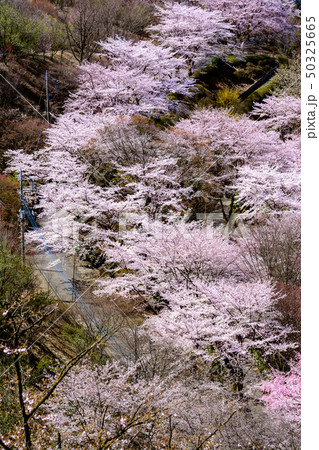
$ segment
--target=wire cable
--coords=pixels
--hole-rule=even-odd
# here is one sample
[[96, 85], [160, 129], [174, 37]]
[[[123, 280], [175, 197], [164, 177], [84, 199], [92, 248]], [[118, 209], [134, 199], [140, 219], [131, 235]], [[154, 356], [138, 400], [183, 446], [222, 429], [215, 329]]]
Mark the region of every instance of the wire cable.
[[49, 123], [45, 117], [30, 103], [16, 87], [11, 84], [9, 80], [8, 80], [0, 73], [1, 78], [11, 87], [17, 92], [19, 96], [27, 102], [35, 112], [39, 115], [45, 120]]

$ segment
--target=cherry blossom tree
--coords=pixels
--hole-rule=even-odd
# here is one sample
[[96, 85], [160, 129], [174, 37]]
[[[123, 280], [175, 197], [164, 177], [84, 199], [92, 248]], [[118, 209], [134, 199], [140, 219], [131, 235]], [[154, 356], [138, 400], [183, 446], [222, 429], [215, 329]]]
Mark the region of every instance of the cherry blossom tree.
[[[198, 110], [188, 119], [184, 119], [177, 123], [168, 135], [178, 152], [182, 148], [186, 158], [180, 157], [180, 163], [184, 168], [188, 181], [193, 180], [199, 183], [204, 197], [208, 194], [210, 199], [221, 198], [225, 196], [236, 200], [241, 210], [245, 207], [247, 216], [251, 217], [258, 212], [265, 213], [269, 211], [282, 211], [286, 209], [298, 210], [300, 203], [300, 188], [299, 184], [300, 164], [300, 140], [298, 135], [293, 133], [286, 136], [286, 141], [281, 140], [283, 130], [292, 121], [283, 118], [283, 102], [278, 109], [273, 108], [273, 116], [269, 119], [253, 120], [247, 116], [233, 116], [226, 110], [206, 109]], [[299, 119], [298, 114], [294, 113], [291, 120], [296, 124]], [[256, 106], [256, 111], [265, 106]]]
[[[175, 68], [176, 72], [182, 66], [182, 61], [176, 58], [170, 61], [170, 71], [165, 78], [158, 76], [161, 72], [154, 73], [151, 65], [147, 71], [147, 65], [149, 61], [150, 51], [149, 46], [140, 46], [146, 56], [145, 60], [142, 63], [138, 51], [135, 65], [117, 64], [113, 64], [112, 67], [105, 67], [96, 63], [81, 65], [82, 74], [78, 91], [71, 97], [71, 101], [67, 106], [67, 111], [73, 112], [78, 110], [85, 111], [87, 114], [102, 111], [107, 111], [115, 115], [126, 114], [147, 114], [152, 112], [157, 109], [166, 111], [168, 107], [169, 101], [166, 97], [169, 93], [177, 89], [179, 93], [187, 93], [189, 87], [194, 83], [185, 78], [185, 85], [177, 77], [171, 79], [173, 63], [175, 62]], [[157, 52], [157, 63], [162, 65], [163, 61], [164, 53]]]
[[[172, 130], [174, 132], [170, 137], [177, 145], [181, 145], [186, 140], [190, 142], [202, 142], [201, 151], [203, 154], [205, 145], [212, 154], [216, 154], [219, 165], [226, 164], [227, 172], [234, 163], [247, 164], [275, 161], [280, 165], [284, 166], [284, 160], [288, 159], [294, 164], [298, 164], [298, 156], [300, 152], [298, 136], [293, 135], [286, 147], [283, 143], [275, 123], [286, 125], [291, 119], [298, 126], [299, 115], [298, 111], [291, 114], [293, 118], [286, 117], [285, 122], [283, 116], [284, 102], [280, 103], [280, 107], [272, 112], [271, 121], [261, 119], [265, 116], [264, 109], [268, 103], [256, 105], [256, 114], [260, 113], [259, 120], [253, 120], [247, 115], [234, 116], [230, 111], [221, 109], [205, 109], [195, 110], [191, 117], [187, 119], [180, 120]], [[287, 151], [290, 146], [290, 157]], [[224, 164], [220, 159], [225, 160]]]
[[178, 167], [178, 156], [170, 151], [169, 146], [159, 131], [151, 122], [139, 117], [133, 117], [132, 120], [119, 120], [116, 126], [106, 127], [100, 134], [100, 138], [95, 143], [95, 148], [85, 153], [87, 157], [92, 159], [94, 165], [101, 167], [107, 166], [107, 175], [116, 172], [117, 184], [122, 184], [122, 200], [124, 198], [131, 211], [135, 210], [139, 214], [145, 213], [149, 216], [154, 218], [156, 214], [161, 215], [185, 210], [185, 201], [191, 194], [191, 189], [182, 186], [183, 179], [182, 174]]
[[229, 187], [236, 174], [236, 167], [242, 164], [254, 154], [268, 153], [272, 143], [276, 138], [275, 134], [267, 136], [263, 124], [256, 124], [246, 116], [233, 117], [228, 110], [202, 109], [194, 112], [190, 118], [179, 121], [167, 136], [176, 148], [176, 152], [183, 153], [179, 150], [183, 149], [184, 158], [181, 154], [180, 161], [185, 171], [185, 178], [195, 181], [211, 191], [210, 197], [232, 196]]
[[159, 18], [159, 23], [148, 28], [148, 30], [160, 44], [171, 49], [178, 54], [185, 57], [191, 67], [195, 61], [200, 61], [208, 57], [219, 56], [231, 52], [233, 36], [232, 26], [224, 20], [224, 16], [217, 10], [211, 11], [205, 10], [197, 6], [189, 6], [183, 3], [181, 4], [166, 2], [164, 7], [157, 7], [157, 14]]
[[195, 288], [197, 281], [207, 282], [226, 277], [236, 276], [236, 248], [217, 231], [210, 227], [200, 227], [180, 221], [171, 224], [158, 221], [147, 220], [142, 224], [144, 228], [128, 230], [121, 235], [125, 245], [120, 242], [108, 243], [104, 250], [106, 261], [117, 264], [111, 272], [112, 278], [101, 281], [101, 291], [109, 293], [118, 293], [135, 297], [144, 301], [156, 310], [166, 303], [166, 295], [187, 286], [191, 289]]
[[263, 123], [267, 129], [279, 131], [282, 138], [285, 139], [289, 138], [291, 134], [297, 135], [300, 134], [301, 128], [301, 102], [300, 98], [292, 97], [287, 95], [283, 95], [280, 97], [270, 96], [264, 99], [262, 103], [255, 103], [251, 114], [263, 120]]
[[[180, 352], [181, 361], [177, 360], [170, 367], [170, 377], [157, 373], [150, 379], [142, 378], [137, 367], [125, 368], [116, 363], [107, 363], [100, 366], [94, 365], [88, 360], [74, 369], [63, 381], [47, 403], [45, 421], [49, 430], [60, 431], [60, 445], [75, 448], [87, 445], [98, 447], [126, 448], [133, 445], [153, 447], [166, 445], [179, 449], [190, 447], [213, 445], [228, 449], [237, 447], [253, 445], [267, 445], [273, 448], [283, 448], [293, 443], [288, 430], [276, 427], [276, 423], [265, 412], [262, 405], [255, 407], [241, 408], [241, 403], [232, 396], [227, 394], [223, 388], [210, 380], [206, 374], [191, 370], [190, 360], [183, 374], [182, 365], [186, 358]], [[245, 409], [249, 409], [249, 414], [245, 413]]]
[[[23, 169], [23, 176], [39, 182], [47, 181], [48, 182], [53, 181], [64, 183], [68, 181], [71, 183], [77, 182], [83, 178], [88, 170], [85, 164], [77, 159], [76, 156], [58, 149], [52, 154], [49, 153], [45, 150], [41, 150], [36, 154], [29, 154], [20, 149], [16, 150], [10, 150], [5, 154], [10, 160], [10, 165], [7, 171], [20, 173], [20, 169]], [[65, 169], [67, 166], [67, 172]]]
[[[121, 215], [133, 225], [155, 215], [185, 214], [188, 202], [196, 195], [208, 197], [209, 201], [228, 196], [242, 208], [246, 208], [246, 217], [253, 217], [257, 213], [265, 214], [272, 211], [299, 210], [299, 198], [300, 146], [298, 136], [292, 133], [284, 142], [277, 131], [273, 129], [276, 118], [255, 121], [247, 116], [234, 116], [224, 110], [205, 109], [194, 112], [191, 118], [181, 120], [175, 127], [163, 132], [151, 129], [146, 120], [134, 118], [118, 118], [107, 116], [103, 126], [99, 123], [100, 131], [89, 128], [89, 121], [85, 127], [77, 123], [82, 132], [76, 140], [65, 125], [67, 112], [50, 132], [48, 138], [48, 147], [33, 159], [19, 151], [10, 169], [18, 170], [22, 163], [30, 175], [34, 174], [47, 185], [40, 189], [42, 199], [39, 206], [44, 211], [43, 215], [54, 219], [56, 212], [63, 228], [78, 236], [81, 228], [86, 240], [94, 234], [93, 242], [97, 242], [105, 233], [105, 227], [114, 232], [118, 231], [117, 224]], [[49, 242], [54, 243], [54, 234], [58, 238], [56, 222]], [[87, 143], [87, 128], [91, 134], [91, 140]], [[84, 247], [85, 240], [73, 247]], [[84, 121], [97, 116], [92, 113]], [[277, 114], [282, 114], [283, 105]], [[65, 213], [62, 219], [61, 208]]]
[[235, 241], [240, 246], [240, 259], [243, 264], [242, 269], [248, 278], [254, 280], [279, 282], [287, 285], [294, 286], [297, 294], [301, 281], [301, 215], [295, 212], [287, 213], [276, 216], [271, 216], [263, 223], [246, 228], [247, 235]]
[[73, 447], [90, 443], [91, 446], [94, 442], [98, 447], [114, 445], [115, 446], [127, 443], [131, 440], [137, 441], [140, 433], [147, 432], [147, 428], [159, 419], [159, 412], [154, 408], [157, 396], [160, 400], [161, 388], [157, 380], [149, 385], [142, 382], [130, 383], [130, 379], [134, 374], [133, 370], [126, 371], [117, 366], [108, 363], [101, 367], [93, 367], [88, 363], [73, 371], [67, 381], [61, 386], [55, 398], [48, 406], [49, 416], [46, 418], [61, 430], [63, 442]]
[[115, 293], [138, 299], [152, 309], [156, 314], [146, 320], [145, 327], [154, 335], [158, 342], [168, 340], [170, 344], [182, 346], [219, 366], [222, 373], [226, 373], [238, 389], [242, 389], [245, 366], [256, 364], [256, 355], [265, 358], [279, 351], [285, 351], [295, 345], [285, 340], [292, 330], [281, 325], [275, 305], [278, 300], [274, 290], [269, 283], [251, 282], [241, 276], [238, 265], [236, 246], [228, 241], [213, 229], [180, 224], [170, 225], [155, 224], [148, 224], [144, 232], [140, 230], [129, 231], [123, 236], [122, 243], [115, 243], [105, 249], [106, 262], [116, 264], [110, 272], [112, 277], [100, 282], [100, 292], [111, 294]]
[[265, 127], [265, 137], [270, 138], [269, 132], [275, 131], [279, 133], [277, 139], [274, 134], [267, 151], [258, 152], [245, 164], [238, 168], [238, 176], [234, 183], [234, 187], [238, 193], [238, 199], [242, 206], [247, 209], [245, 215], [249, 217], [271, 213], [290, 211], [300, 211], [301, 192], [300, 187], [301, 164], [300, 153], [300, 132], [301, 108], [300, 99], [287, 96], [278, 97], [270, 96], [260, 104], [255, 104], [251, 114], [258, 118], [259, 124]]
[[[57, 148], [49, 152], [45, 149], [32, 158], [21, 152], [14, 152], [9, 155], [16, 155], [9, 170], [19, 170], [20, 166], [25, 166], [25, 174], [44, 184], [38, 187], [39, 202], [36, 207], [48, 245], [57, 251], [80, 252], [84, 257], [86, 248], [91, 248], [100, 240], [109, 239], [111, 235], [117, 237], [119, 229], [119, 220], [129, 222], [135, 226], [148, 217], [159, 215], [167, 217], [171, 214], [183, 214], [186, 209], [186, 202], [191, 193], [191, 188], [182, 186], [183, 177], [177, 166], [177, 155], [169, 154], [165, 141], [161, 141], [161, 134], [154, 126], [150, 126], [145, 119], [131, 119], [118, 119], [115, 125], [109, 125], [102, 130], [96, 140], [76, 153], [57, 149], [64, 144], [57, 142]], [[37, 240], [37, 233], [29, 233], [30, 238]]]
[[165, 296], [169, 306], [163, 308], [159, 315], [148, 318], [144, 325], [156, 335], [159, 341], [168, 339], [171, 343], [175, 342], [194, 352], [215, 365], [215, 378], [232, 384], [233, 388], [238, 390], [247, 389], [245, 377], [251, 368], [258, 366], [258, 358], [266, 362], [268, 357], [275, 354], [297, 346], [286, 339], [292, 330], [282, 325], [279, 320], [280, 316], [274, 306], [276, 302], [276, 295], [269, 284], [257, 283], [242, 283], [226, 280], [208, 284], [196, 283], [196, 288], [190, 289], [181, 288], [178, 292], [170, 292]]
[[57, 148], [75, 151], [97, 138], [99, 130], [116, 121], [119, 116], [146, 115], [158, 114], [175, 108], [177, 101], [169, 98], [168, 94], [172, 93], [187, 94], [194, 85], [194, 80], [187, 77], [186, 62], [181, 58], [175, 57], [171, 50], [162, 48], [149, 42], [143, 41], [135, 43], [129, 41], [117, 39], [110, 39], [100, 45], [104, 55], [111, 59], [107, 67], [97, 63], [87, 63], [82, 65], [78, 88], [65, 104], [65, 111], [63, 115], [59, 116], [56, 122], [50, 129], [48, 133], [47, 144], [48, 148]]
[[194, 81], [187, 76], [187, 69], [186, 60], [182, 57], [176, 56], [172, 49], [157, 45], [149, 41], [139, 41], [135, 42], [121, 38], [109, 39], [99, 44], [102, 50], [100, 56], [108, 57], [112, 62], [112, 66], [124, 65], [138, 70], [162, 81], [163, 89], [167, 88], [168, 92], [182, 93], [188, 93], [189, 88], [193, 86]]
[[237, 198], [243, 208], [247, 208], [244, 215], [248, 218], [255, 218], [258, 216], [265, 216], [272, 214], [284, 213], [286, 211], [293, 211], [300, 212], [301, 193], [300, 190], [300, 174], [294, 170], [284, 171], [280, 171], [277, 167], [273, 167], [267, 164], [264, 164], [257, 167], [244, 166], [238, 169], [238, 178], [234, 186], [239, 192]]
[[[181, 197], [187, 193], [179, 184], [177, 179], [172, 173], [177, 160], [161, 153], [160, 159], [156, 157], [150, 160], [147, 167], [142, 167], [138, 164], [131, 167], [115, 164], [115, 169], [125, 187], [121, 186], [118, 178], [117, 187], [112, 187], [107, 181], [108, 190], [99, 189], [87, 180], [87, 176], [100, 171], [92, 163], [86, 152], [93, 144], [97, 146], [104, 129], [126, 121], [135, 114], [149, 115], [156, 111], [166, 111], [175, 103], [167, 96], [171, 91], [183, 94], [187, 93], [194, 83], [187, 75], [186, 64], [182, 58], [175, 57], [171, 51], [147, 42], [135, 43], [117, 39], [111, 39], [102, 45], [102, 50], [113, 59], [107, 68], [97, 63], [83, 65], [79, 88], [66, 103], [65, 112], [48, 131], [45, 151], [40, 151], [33, 159], [19, 151], [8, 155], [14, 159], [9, 170], [19, 170], [18, 166], [23, 166], [28, 176], [35, 176], [37, 180], [47, 183], [46, 187], [40, 188], [41, 201], [39, 206], [52, 218], [63, 207], [65, 213], [62, 221], [64, 230], [69, 230], [72, 234], [72, 227], [78, 235], [79, 228], [87, 228], [88, 222], [96, 221], [100, 224], [111, 216], [118, 218], [121, 211], [139, 209], [147, 202], [155, 215], [160, 204], [161, 209], [175, 207]], [[50, 244], [54, 244], [54, 235], [58, 238], [55, 224], [49, 238]], [[95, 208], [97, 204], [102, 206], [98, 208], [104, 215], [104, 219], [99, 218]], [[117, 205], [117, 200], [125, 198], [126, 204]], [[77, 194], [72, 193], [76, 183], [78, 187]], [[79, 226], [79, 217], [86, 225]], [[103, 163], [110, 164], [106, 159], [102, 157]], [[164, 187], [162, 179], [167, 180]], [[101, 154], [106, 153], [101, 148]]]
[[264, 393], [263, 399], [267, 407], [272, 413], [277, 421], [280, 418], [285, 421], [291, 422], [300, 426], [301, 416], [301, 358], [299, 353], [297, 356], [295, 360], [290, 361], [290, 368], [289, 372], [285, 373], [273, 370], [270, 380], [262, 382], [262, 389]]
[[295, 38], [295, 33], [297, 26], [294, 19], [300, 15], [294, 0], [270, 0], [266, 2], [262, 0], [253, 0], [248, 2], [244, 0], [239, 0], [235, 2], [231, 0], [201, 0], [200, 3], [206, 7], [209, 11], [220, 11], [224, 18], [234, 26], [234, 30], [239, 40], [244, 42], [252, 38], [256, 38], [263, 42], [281, 42], [286, 44]]
[[138, 377], [136, 367], [126, 368], [114, 363], [107, 363], [102, 366], [94, 366], [87, 361], [73, 371], [57, 391], [55, 396], [47, 405], [48, 415], [45, 420], [61, 432], [61, 440], [65, 444], [76, 448], [81, 445], [93, 445], [97, 447], [128, 448], [133, 445], [154, 446], [167, 444], [175, 448], [185, 448], [185, 445], [196, 445], [206, 441], [215, 442], [219, 431], [232, 417], [236, 412], [230, 405], [224, 405], [219, 396], [222, 390], [207, 381], [198, 386], [193, 377], [188, 377], [188, 385], [183, 381], [175, 381], [176, 373], [172, 370], [172, 381], [168, 378], [161, 379], [157, 374], [151, 381]]

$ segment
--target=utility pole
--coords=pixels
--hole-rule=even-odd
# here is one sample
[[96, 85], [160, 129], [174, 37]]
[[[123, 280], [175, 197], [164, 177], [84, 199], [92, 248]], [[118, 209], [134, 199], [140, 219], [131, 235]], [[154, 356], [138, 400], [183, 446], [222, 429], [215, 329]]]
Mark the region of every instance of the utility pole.
[[25, 238], [24, 236], [25, 232], [24, 225], [25, 211], [23, 207], [23, 199], [24, 201], [23, 194], [23, 184], [22, 171], [20, 168], [20, 230], [21, 236], [20, 240], [21, 244], [21, 257], [23, 262], [25, 262]]
[[50, 123], [49, 112], [49, 84], [48, 71], [46, 71], [46, 111], [47, 119], [48, 123]]

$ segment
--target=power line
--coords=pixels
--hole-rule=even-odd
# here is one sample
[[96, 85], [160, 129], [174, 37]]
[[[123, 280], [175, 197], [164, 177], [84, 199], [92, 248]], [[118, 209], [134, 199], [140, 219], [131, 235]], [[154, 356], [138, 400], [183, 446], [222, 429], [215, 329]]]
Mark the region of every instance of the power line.
[[49, 123], [45, 117], [30, 103], [16, 87], [12, 85], [12, 83], [8, 80], [0, 73], [1, 78], [11, 87], [16, 91], [18, 95], [30, 105], [33, 110], [45, 120]]

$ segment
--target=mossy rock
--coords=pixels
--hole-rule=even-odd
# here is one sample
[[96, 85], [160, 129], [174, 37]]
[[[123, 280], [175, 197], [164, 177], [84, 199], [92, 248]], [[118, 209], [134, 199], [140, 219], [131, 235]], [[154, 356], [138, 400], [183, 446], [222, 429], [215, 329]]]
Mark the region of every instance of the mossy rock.
[[202, 84], [198, 84], [197, 83], [196, 88], [194, 95], [188, 98], [188, 101], [191, 106], [191, 107], [195, 108], [196, 106], [203, 107], [208, 107], [214, 105], [215, 100], [215, 96], [214, 95], [207, 87]]
[[253, 79], [256, 80], [263, 76], [267, 71], [266, 71], [257, 65], [252, 64], [254, 63], [248, 62], [245, 70], [248, 76]]
[[258, 67], [260, 67], [265, 71], [267, 72], [273, 68], [275, 64], [275, 62], [274, 60], [268, 61], [270, 60], [262, 60], [258, 62]]
[[196, 72], [192, 75], [192, 77], [199, 81], [201, 84], [206, 86], [211, 89], [216, 89], [216, 82], [221, 79], [222, 75], [220, 72], [218, 67], [210, 65]]
[[238, 69], [234, 74], [234, 76], [238, 82], [238, 83], [253, 84], [254, 82], [254, 81], [249, 75], [247, 71], [243, 69]]
[[267, 61], [273, 65], [274, 59], [274, 57], [269, 55], [263, 54], [258, 54], [254, 55], [245, 55], [245, 58], [248, 64], [249, 62], [256, 65], [261, 64], [261, 62], [265, 63]]
[[289, 59], [286, 57], [282, 55], [277, 55], [276, 58], [280, 65], [289, 66]]
[[[211, 64], [195, 72], [192, 76], [197, 82], [193, 95], [188, 97], [175, 94], [169, 94], [169, 98], [173, 100], [179, 100], [185, 103], [187, 108], [191, 110], [196, 107], [206, 108], [212, 106], [216, 106], [216, 94], [222, 89], [228, 88], [234, 91], [240, 84], [251, 85], [276, 66], [277, 60], [274, 56], [262, 54], [256, 55], [246, 55], [245, 58], [237, 55], [228, 56], [225, 61], [216, 57], [211, 60]], [[270, 92], [273, 87], [273, 83], [269, 82], [257, 90], [237, 107], [236, 103], [236, 111], [241, 112], [247, 112], [251, 110], [253, 102], [259, 101]], [[178, 118], [176, 115], [170, 113], [159, 117], [155, 121], [156, 125], [163, 129], [174, 124]]]
[[234, 78], [234, 73], [236, 69], [231, 66], [224, 61], [218, 58], [214, 58], [214, 63], [201, 69], [193, 74], [192, 77], [196, 79], [209, 90], [217, 90], [218, 86], [221, 81], [227, 84], [227, 82], [233, 82]]
[[226, 57], [226, 62], [237, 68], [245, 68], [248, 63], [250, 63], [254, 65], [255, 66], [263, 66], [269, 64], [273, 67], [274, 63], [275, 57], [269, 55], [261, 54], [257, 54], [255, 55], [247, 55], [241, 56], [233, 55]]
[[232, 56], [228, 56], [225, 58], [226, 62], [234, 66], [235, 67], [245, 67], [246, 65], [246, 61], [245, 57], [243, 57], [231, 55]]
[[174, 93], [172, 92], [167, 95], [168, 98], [174, 101], [181, 101], [185, 100], [185, 96], [184, 94]]

